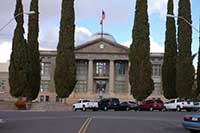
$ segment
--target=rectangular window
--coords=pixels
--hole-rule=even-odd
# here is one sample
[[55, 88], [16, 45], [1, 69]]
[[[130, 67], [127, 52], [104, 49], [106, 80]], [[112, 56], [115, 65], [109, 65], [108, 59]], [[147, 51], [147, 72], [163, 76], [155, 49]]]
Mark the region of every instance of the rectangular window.
[[115, 81], [115, 85], [114, 92], [117, 93], [127, 93], [128, 92], [128, 88], [126, 87], [126, 83], [122, 81], [117, 81], [116, 83]]
[[45, 101], [47, 102], [51, 101], [50, 100], [49, 96], [46, 96]]
[[115, 65], [115, 74], [118, 75], [125, 75], [125, 63], [123, 62], [116, 62]]
[[59, 96], [56, 96], [56, 102], [61, 102], [61, 98], [60, 100]]
[[84, 81], [77, 81], [75, 88], [75, 91], [78, 92], [86, 92], [87, 90], [87, 82], [83, 80]]
[[50, 81], [47, 80], [43, 81], [45, 80], [41, 81], [40, 88], [41, 92], [46, 91], [48, 91], [50, 86]]
[[161, 76], [161, 65], [157, 64], [156, 64], [154, 65], [153, 65], [152, 69], [153, 67], [153, 76]]
[[50, 75], [50, 66], [51, 66], [50, 62], [44, 62], [42, 63], [41, 64], [41, 75]]
[[84, 61], [81, 60], [77, 62], [76, 69], [76, 74], [79, 75], [87, 75], [87, 63], [88, 62]]
[[42, 94], [40, 97], [40, 102], [44, 102], [44, 96]]
[[5, 90], [6, 86], [6, 80], [0, 80], [0, 91], [3, 90]]
[[108, 63], [104, 61], [100, 61], [102, 62], [96, 62], [96, 70], [95, 74], [98, 76], [108, 76], [108, 68], [107, 70], [108, 66]]

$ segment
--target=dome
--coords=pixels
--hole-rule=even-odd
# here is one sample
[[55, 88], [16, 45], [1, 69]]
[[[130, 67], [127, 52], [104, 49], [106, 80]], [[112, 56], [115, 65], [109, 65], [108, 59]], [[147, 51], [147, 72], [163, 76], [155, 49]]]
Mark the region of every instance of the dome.
[[[103, 38], [110, 41], [114, 43], [116, 43], [116, 42], [115, 38], [111, 35], [107, 33], [103, 33]], [[102, 34], [100, 33], [96, 33], [94, 34], [93, 34], [89, 40], [89, 41], [93, 41], [101, 38], [102, 36]]]

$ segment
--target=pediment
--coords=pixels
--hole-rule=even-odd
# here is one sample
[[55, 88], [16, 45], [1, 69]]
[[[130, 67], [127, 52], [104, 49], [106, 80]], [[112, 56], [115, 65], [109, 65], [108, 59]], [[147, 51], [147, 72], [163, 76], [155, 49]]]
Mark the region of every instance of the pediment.
[[128, 48], [117, 43], [115, 43], [105, 40], [97, 40], [95, 41], [86, 43], [82, 45], [76, 47], [75, 51], [79, 53], [128, 53]]

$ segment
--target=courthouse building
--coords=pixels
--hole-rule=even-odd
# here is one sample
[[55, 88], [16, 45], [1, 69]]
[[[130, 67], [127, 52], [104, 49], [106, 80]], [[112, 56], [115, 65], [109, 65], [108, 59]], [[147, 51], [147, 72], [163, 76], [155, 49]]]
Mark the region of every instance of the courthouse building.
[[[116, 42], [115, 38], [111, 35], [106, 33], [103, 34], [103, 38], [100, 33], [93, 34], [88, 41], [83, 44], [76, 47], [75, 49], [76, 67], [76, 76], [77, 82], [74, 90], [68, 99], [76, 99], [83, 98], [96, 99], [100, 97], [117, 97], [121, 99], [130, 99], [133, 97], [130, 95], [129, 74], [129, 67], [130, 65], [128, 57], [128, 53], [129, 49], [127, 47], [123, 46]], [[41, 102], [46, 101], [59, 102], [60, 100], [57, 96], [55, 92], [54, 77], [55, 64], [56, 54], [56, 50], [52, 51], [40, 51], [41, 65], [41, 89], [37, 100]], [[161, 68], [163, 61], [163, 53], [151, 53], [152, 72], [152, 76], [154, 83], [155, 89], [152, 94], [154, 96], [158, 96], [162, 95], [161, 72]], [[0, 89], [0, 98], [1, 96], [1, 92], [9, 90], [8, 81], [8, 76], [5, 80], [5, 74], [3, 78], [0, 71], [0, 81], [1, 84]], [[1, 88], [4, 84], [4, 89]], [[2, 82], [7, 82], [5, 83], [1, 83]]]

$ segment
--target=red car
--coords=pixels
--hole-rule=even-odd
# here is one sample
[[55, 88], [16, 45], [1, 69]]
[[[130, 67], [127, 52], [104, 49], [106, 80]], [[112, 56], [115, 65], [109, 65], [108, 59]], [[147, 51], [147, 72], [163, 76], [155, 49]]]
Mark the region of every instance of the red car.
[[149, 111], [157, 110], [161, 111], [165, 108], [164, 105], [163, 101], [159, 99], [153, 100], [155, 99], [151, 100], [147, 100], [143, 102], [143, 103], [139, 105], [138, 109], [141, 110], [151, 110]]

